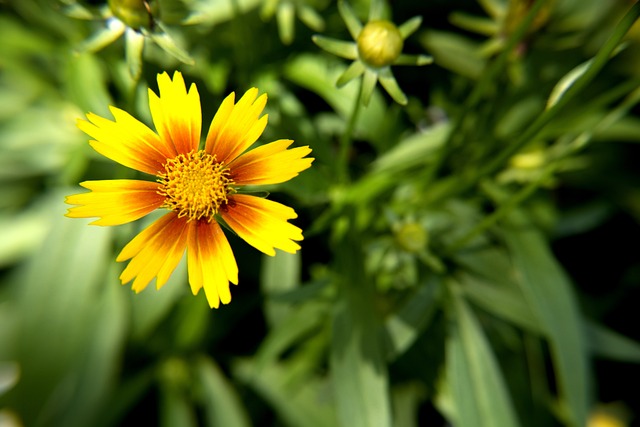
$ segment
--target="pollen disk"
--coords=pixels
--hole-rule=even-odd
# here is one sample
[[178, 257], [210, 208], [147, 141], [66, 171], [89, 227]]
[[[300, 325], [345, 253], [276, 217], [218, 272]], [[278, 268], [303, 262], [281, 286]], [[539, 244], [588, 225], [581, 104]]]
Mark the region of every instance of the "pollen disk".
[[165, 172], [158, 175], [161, 184], [157, 192], [166, 198], [163, 207], [177, 212], [179, 217], [187, 217], [188, 221], [195, 220], [205, 220], [210, 222], [223, 205], [228, 202], [227, 196], [234, 192], [233, 187], [234, 183], [230, 176], [230, 172], [223, 164], [216, 161], [216, 157], [201, 150], [196, 152], [192, 151], [186, 154], [181, 154], [167, 161], [164, 166]]

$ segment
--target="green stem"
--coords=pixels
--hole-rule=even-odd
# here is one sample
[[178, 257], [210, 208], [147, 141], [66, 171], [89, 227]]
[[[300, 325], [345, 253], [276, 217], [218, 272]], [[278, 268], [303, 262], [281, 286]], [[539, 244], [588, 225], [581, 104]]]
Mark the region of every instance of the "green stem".
[[[598, 52], [585, 72], [574, 83], [553, 106], [543, 112], [515, 141], [496, 156], [484, 167], [456, 177], [456, 181], [446, 188], [446, 194], [442, 193], [432, 198], [431, 203], [443, 198], [466, 191], [484, 178], [498, 171], [508, 159], [530, 142], [536, 139], [545, 128], [548, 123], [557, 116], [560, 110], [589, 84], [597, 74], [608, 62], [612, 54], [618, 46], [630, 28], [640, 15], [640, 3], [636, 2], [623, 17], [615, 28], [611, 36]], [[447, 142], [448, 146], [456, 132], [455, 125]], [[450, 146], [445, 147], [448, 151]]]
[[449, 134], [442, 148], [438, 153], [431, 166], [428, 170], [425, 182], [429, 185], [441, 169], [448, 157], [455, 147], [456, 141], [462, 139], [462, 127], [469, 112], [473, 110], [488, 90], [495, 87], [494, 79], [501, 73], [506, 66], [513, 51], [525, 36], [533, 21], [542, 7], [548, 0], [537, 0], [533, 5], [521, 23], [508, 39], [501, 53], [490, 63], [482, 74], [479, 81], [473, 88], [471, 93], [465, 101], [460, 112], [454, 120]]
[[584, 132], [579, 135], [568, 144], [564, 145], [564, 149], [559, 152], [553, 162], [546, 166], [538, 178], [527, 185], [507, 200], [492, 214], [486, 217], [467, 233], [445, 249], [445, 254], [451, 254], [494, 225], [507, 214], [530, 196], [554, 172], [559, 168], [560, 162], [581, 149], [592, 140], [594, 134], [605, 130], [627, 114], [640, 100], [640, 87], [636, 87], [619, 105], [594, 126], [591, 131]]
[[250, 43], [248, 35], [251, 30], [252, 26], [247, 24], [246, 20], [241, 19], [242, 9], [239, 0], [229, 0], [233, 14], [232, 29], [234, 35], [233, 39], [236, 44], [234, 51], [235, 61], [237, 68], [237, 80], [240, 86], [251, 87], [251, 81], [250, 70], [252, 70], [251, 57], [248, 53], [252, 50], [248, 48]]
[[478, 236], [497, 223], [501, 219], [530, 196], [544, 183], [559, 166], [558, 162], [554, 162], [546, 167], [537, 179], [531, 182], [507, 200], [494, 212], [490, 215], [486, 217], [468, 232], [460, 238], [455, 241], [444, 250], [445, 254], [451, 254], [465, 245], [473, 239]]
[[550, 121], [557, 116], [558, 112], [565, 107], [570, 100], [571, 100], [587, 86], [607, 63], [611, 56], [640, 14], [640, 3], [636, 2], [616, 26], [612, 35], [598, 52], [590, 65], [587, 69], [552, 107], [544, 111], [521, 135], [514, 143], [509, 146], [490, 161], [487, 166], [479, 170], [476, 181], [483, 177], [493, 173], [503, 166], [506, 161], [528, 143], [536, 138], [539, 134]]
[[349, 182], [350, 178], [349, 169], [349, 155], [351, 150], [354, 131], [361, 107], [362, 89], [362, 79], [359, 79], [359, 86], [352, 110], [344, 132], [341, 137], [337, 162], [337, 172], [339, 181], [344, 183]]

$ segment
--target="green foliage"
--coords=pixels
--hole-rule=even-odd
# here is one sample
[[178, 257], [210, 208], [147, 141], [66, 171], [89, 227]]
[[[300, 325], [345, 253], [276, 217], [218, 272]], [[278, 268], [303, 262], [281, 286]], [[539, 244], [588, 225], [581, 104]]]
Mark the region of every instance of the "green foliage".
[[[614, 400], [624, 409], [616, 416], [623, 423], [640, 414], [633, 380], [640, 374], [640, 335], [635, 324], [640, 262], [624, 243], [640, 238], [639, 109], [640, 97], [638, 3], [566, 0], [452, 2], [281, 0], [161, 0], [134, 2], [21, 0], [0, 3], [0, 286], [0, 426], [114, 426], [145, 422], [164, 426], [381, 426], [451, 425], [462, 426], [586, 426], [600, 404]], [[97, 155], [74, 123], [88, 111], [108, 117], [111, 104], [150, 124], [147, 89], [156, 89], [156, 74], [177, 69], [199, 86], [205, 129], [225, 95], [255, 86], [269, 95], [269, 125], [259, 143], [285, 138], [313, 148], [314, 165], [293, 180], [267, 190], [296, 209], [305, 236], [300, 253], [262, 256], [230, 235], [241, 273], [231, 304], [210, 311], [203, 295], [191, 296], [184, 259], [163, 288], [135, 294], [117, 279], [123, 267], [114, 261], [117, 253], [152, 217], [110, 229], [64, 217], [63, 195], [75, 193], [84, 179], [134, 178], [134, 173]], [[404, 43], [391, 67], [360, 63], [355, 39], [371, 16], [397, 26]], [[109, 5], [134, 5], [139, 23], [130, 28]]]

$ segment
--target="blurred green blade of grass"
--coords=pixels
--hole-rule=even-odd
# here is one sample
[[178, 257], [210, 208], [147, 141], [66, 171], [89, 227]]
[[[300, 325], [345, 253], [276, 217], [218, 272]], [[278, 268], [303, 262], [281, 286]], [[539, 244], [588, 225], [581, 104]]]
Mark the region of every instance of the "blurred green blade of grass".
[[424, 32], [420, 37], [420, 41], [425, 48], [434, 58], [435, 64], [448, 69], [459, 75], [475, 80], [479, 78], [486, 64], [486, 60], [479, 55], [479, 49], [477, 43], [459, 34], [430, 29]]
[[48, 211], [52, 217], [51, 231], [46, 239], [25, 265], [21, 273], [14, 282], [19, 318], [16, 323], [20, 331], [17, 341], [1, 344], [13, 348], [14, 358], [20, 365], [22, 374], [20, 381], [8, 397], [11, 406], [16, 409], [27, 425], [52, 425], [83, 426], [96, 421], [111, 388], [126, 333], [127, 321], [123, 305], [125, 301], [112, 273], [107, 275], [107, 266], [112, 256], [110, 248], [112, 234], [110, 229], [87, 226], [86, 221], [71, 220], [64, 217], [63, 194], [52, 193]]
[[[15, 215], [2, 215], [0, 218], [0, 236], [2, 236], [2, 245], [0, 245], [0, 267], [5, 267], [10, 265], [36, 250], [42, 243], [50, 228], [49, 215], [41, 210], [33, 209], [31, 210], [22, 212]], [[4, 194], [0, 191], [0, 197]]]
[[442, 146], [448, 135], [451, 127], [447, 124], [440, 124], [424, 132], [414, 134], [402, 140], [387, 152], [377, 158], [372, 164], [372, 173], [388, 173], [402, 171], [418, 166], [422, 166], [429, 161], [431, 155]]
[[263, 294], [267, 297], [265, 300], [265, 316], [269, 324], [273, 326], [277, 325], [286, 317], [290, 310], [286, 304], [268, 298], [269, 294], [291, 291], [300, 286], [301, 262], [301, 257], [300, 252], [293, 254], [278, 251], [276, 256], [262, 256], [262, 264], [260, 281]]
[[345, 222], [345, 234], [335, 241], [336, 261], [335, 268], [339, 282], [340, 292], [334, 308], [331, 328], [332, 335], [329, 361], [333, 386], [340, 425], [351, 427], [387, 427], [392, 425], [387, 367], [385, 363], [380, 332], [381, 325], [375, 308], [373, 283], [365, 274], [363, 258], [359, 244], [359, 236], [352, 218]]
[[200, 402], [204, 410], [205, 415], [206, 425], [210, 427], [248, 427], [251, 425], [249, 416], [246, 410], [243, 406], [236, 390], [213, 360], [206, 356], [202, 356], [195, 361], [194, 372], [200, 386], [199, 391]]
[[312, 331], [320, 329], [327, 316], [327, 309], [323, 303], [309, 302], [293, 309], [288, 314], [282, 321], [273, 327], [263, 341], [255, 356], [255, 364], [258, 371], [271, 364], [277, 362], [278, 357], [295, 344], [304, 340], [310, 335]]
[[442, 286], [441, 279], [433, 275], [431, 279], [420, 285], [414, 294], [395, 312], [390, 315], [386, 318], [383, 333], [385, 337], [386, 353], [387, 360], [391, 361], [402, 355], [405, 351], [409, 349], [419, 336], [428, 326], [433, 316], [441, 301]]
[[537, 319], [532, 312], [520, 290], [515, 282], [510, 286], [503, 286], [486, 283], [470, 275], [463, 275], [459, 278], [463, 286], [463, 290], [466, 296], [476, 304], [493, 314], [517, 326], [534, 333], [540, 334], [542, 331]]
[[159, 427], [173, 427], [177, 426], [184, 427], [197, 427], [198, 424], [193, 403], [186, 394], [174, 389], [170, 387], [160, 387], [160, 412]]
[[[347, 67], [333, 58], [328, 58], [321, 55], [303, 54], [293, 58], [286, 64], [284, 73], [287, 78], [298, 85], [315, 93], [325, 100], [340, 117], [344, 119], [350, 117], [354, 101], [358, 96], [357, 92], [359, 85], [354, 81], [339, 89], [336, 88], [336, 82]], [[354, 136], [371, 141], [377, 147], [389, 146], [390, 141], [394, 141], [397, 136], [392, 130], [397, 123], [388, 120], [394, 117], [387, 109], [383, 100], [383, 96], [375, 89], [368, 106], [362, 108], [356, 122]], [[330, 129], [321, 129], [321, 131], [330, 131]]]
[[585, 320], [584, 322], [586, 337], [589, 347], [593, 355], [599, 357], [608, 359], [634, 363], [640, 363], [640, 343], [631, 339], [595, 322]]
[[291, 427], [333, 427], [337, 426], [333, 403], [327, 396], [329, 385], [326, 381], [318, 378], [309, 378], [302, 382], [288, 385], [287, 380], [289, 376], [286, 364], [272, 364], [257, 372], [253, 362], [249, 360], [238, 360], [233, 367], [234, 375], [240, 380], [248, 384], [266, 401], [271, 405], [284, 425]]
[[453, 329], [447, 341], [447, 378], [452, 395], [455, 410], [453, 424], [468, 427], [516, 426], [520, 425], [496, 357], [477, 319], [457, 290], [453, 289], [454, 298], [453, 302], [455, 317]]
[[504, 239], [513, 257], [513, 262], [517, 272], [518, 282], [527, 301], [549, 341], [554, 364], [554, 370], [559, 382], [562, 399], [566, 401], [569, 411], [568, 418], [571, 425], [582, 426], [586, 424], [588, 410], [589, 382], [587, 375], [587, 364], [586, 347], [583, 337], [583, 327], [577, 304], [570, 281], [552, 254], [546, 242], [540, 233], [518, 213], [512, 215], [511, 227], [504, 229]]

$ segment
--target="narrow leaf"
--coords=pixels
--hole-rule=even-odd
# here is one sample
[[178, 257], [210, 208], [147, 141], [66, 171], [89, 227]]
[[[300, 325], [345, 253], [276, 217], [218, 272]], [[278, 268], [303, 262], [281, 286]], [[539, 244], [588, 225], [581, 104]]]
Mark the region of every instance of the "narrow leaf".
[[392, 360], [404, 353], [415, 341], [428, 325], [431, 320], [440, 300], [442, 289], [442, 285], [438, 277], [433, 276], [433, 280], [429, 280], [420, 286], [416, 292], [410, 298], [399, 310], [388, 317], [385, 322], [384, 329], [386, 340], [386, 356], [387, 360]]
[[543, 329], [549, 341], [555, 369], [563, 399], [568, 405], [572, 425], [583, 427], [586, 423], [588, 408], [588, 389], [586, 348], [583, 338], [583, 328], [577, 304], [568, 278], [555, 259], [541, 234], [520, 216], [516, 218], [518, 224], [504, 231], [504, 238], [513, 257], [513, 262], [518, 274], [518, 282], [532, 311]]
[[456, 320], [454, 330], [447, 344], [448, 364], [447, 368], [456, 411], [456, 425], [489, 427], [496, 426], [507, 427], [520, 425], [518, 420], [496, 357], [478, 321], [458, 292], [454, 292], [454, 311]]
[[197, 359], [195, 366], [195, 377], [199, 381], [202, 393], [204, 414], [205, 414], [206, 425], [210, 427], [217, 427], [221, 426], [230, 427], [247, 427], [251, 425], [249, 417], [239, 398], [237, 392], [225, 377], [219, 367], [208, 357], [203, 356]]

